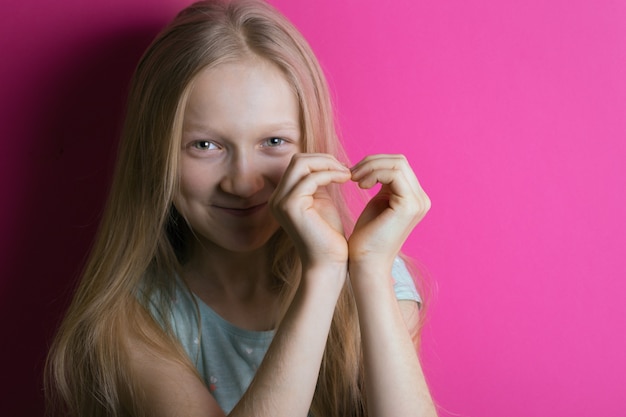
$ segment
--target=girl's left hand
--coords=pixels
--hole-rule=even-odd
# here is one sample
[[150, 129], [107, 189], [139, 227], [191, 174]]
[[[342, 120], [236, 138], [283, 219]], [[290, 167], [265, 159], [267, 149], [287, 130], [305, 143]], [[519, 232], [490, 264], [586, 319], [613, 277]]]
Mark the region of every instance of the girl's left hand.
[[381, 154], [366, 157], [352, 168], [352, 180], [358, 183], [360, 188], [370, 189], [379, 183], [383, 186], [368, 203], [359, 217], [348, 242], [350, 263], [366, 264], [378, 267], [386, 264], [390, 267], [412, 229], [418, 224], [430, 209], [431, 201], [420, 185], [406, 158], [402, 155], [385, 155]]

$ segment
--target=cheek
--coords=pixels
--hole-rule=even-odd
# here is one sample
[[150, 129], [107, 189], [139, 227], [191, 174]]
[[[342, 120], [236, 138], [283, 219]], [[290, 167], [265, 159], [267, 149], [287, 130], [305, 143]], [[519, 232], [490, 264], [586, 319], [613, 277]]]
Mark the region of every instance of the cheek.
[[214, 176], [209, 173], [196, 170], [183, 170], [182, 169], [177, 193], [175, 194], [174, 201], [178, 208], [179, 207], [192, 204], [195, 201], [206, 199], [215, 185]]
[[183, 195], [188, 194], [193, 194], [197, 192], [207, 191], [210, 187], [214, 186], [218, 178], [219, 167], [205, 162], [196, 160], [189, 158], [181, 163], [179, 172], [180, 188]]
[[266, 169], [267, 175], [272, 184], [277, 185], [286, 171], [288, 167], [295, 152], [294, 153], [278, 159], [272, 161]]

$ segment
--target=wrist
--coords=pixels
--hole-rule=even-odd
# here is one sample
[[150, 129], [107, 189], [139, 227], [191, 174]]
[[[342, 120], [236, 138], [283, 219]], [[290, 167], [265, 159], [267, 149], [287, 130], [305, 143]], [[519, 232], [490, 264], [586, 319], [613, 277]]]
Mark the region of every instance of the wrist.
[[384, 257], [377, 257], [369, 256], [367, 257], [349, 258], [348, 263], [348, 269], [351, 275], [355, 274], [359, 276], [364, 275], [366, 276], [371, 275], [373, 276], [390, 275], [395, 257], [388, 258]]
[[381, 295], [386, 292], [393, 291], [392, 265], [385, 262], [372, 263], [370, 262], [355, 262], [349, 262], [348, 269], [352, 288], [356, 295], [361, 294], [374, 294]]
[[348, 267], [347, 262], [342, 262], [338, 263], [329, 263], [303, 264], [302, 269], [302, 278], [300, 286], [311, 290], [320, 289], [324, 293], [328, 294], [339, 293], [343, 287], [346, 281], [348, 272]]

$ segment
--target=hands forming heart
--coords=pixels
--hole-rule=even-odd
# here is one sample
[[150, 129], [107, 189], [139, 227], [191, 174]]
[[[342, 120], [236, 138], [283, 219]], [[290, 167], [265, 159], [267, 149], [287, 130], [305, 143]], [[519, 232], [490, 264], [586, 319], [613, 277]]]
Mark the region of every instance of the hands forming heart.
[[[313, 266], [323, 263], [354, 263], [390, 266], [413, 228], [417, 225], [430, 209], [430, 200], [420, 185], [405, 156], [380, 154], [368, 156], [349, 169], [329, 154], [295, 154], [272, 197], [271, 204], [274, 215], [293, 240], [304, 265]], [[381, 188], [366, 205], [359, 217], [351, 235], [346, 239], [339, 211], [325, 188], [332, 183], [339, 184], [354, 180], [361, 189], [370, 189], [381, 183]]]

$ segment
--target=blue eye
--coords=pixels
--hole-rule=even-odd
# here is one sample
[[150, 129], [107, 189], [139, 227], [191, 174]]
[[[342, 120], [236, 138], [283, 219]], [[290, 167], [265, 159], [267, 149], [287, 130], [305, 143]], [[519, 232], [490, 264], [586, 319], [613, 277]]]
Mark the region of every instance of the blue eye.
[[272, 137], [265, 140], [265, 146], [272, 147], [274, 147], [282, 145], [285, 141], [284, 139], [277, 137]]
[[204, 141], [197, 141], [192, 144], [193, 148], [200, 150], [209, 150], [218, 149], [217, 145], [210, 141], [202, 140]]

